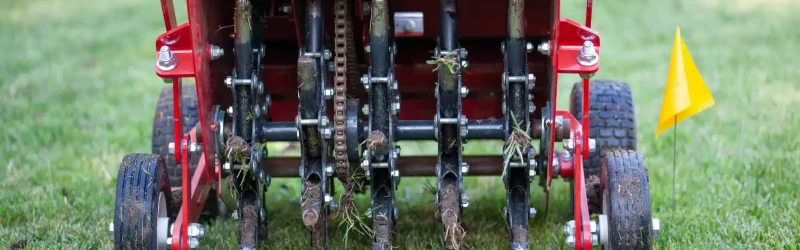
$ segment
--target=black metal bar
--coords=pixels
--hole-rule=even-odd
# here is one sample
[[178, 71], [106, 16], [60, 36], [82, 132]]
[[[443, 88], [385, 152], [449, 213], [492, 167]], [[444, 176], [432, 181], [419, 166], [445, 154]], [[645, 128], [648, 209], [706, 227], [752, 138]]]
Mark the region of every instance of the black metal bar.
[[[397, 159], [396, 166], [403, 177], [413, 177], [436, 176], [436, 170], [435, 166], [438, 159], [434, 156], [404, 156]], [[469, 163], [469, 176], [495, 176], [500, 175], [503, 171], [503, 156], [495, 155], [493, 156], [463, 156], [463, 162]], [[267, 170], [270, 177], [280, 178], [295, 177], [300, 176], [297, 167], [300, 163], [300, 158], [280, 157], [267, 158], [262, 161], [261, 167]]]
[[[251, 12], [252, 7], [249, 0], [236, 0], [235, 21], [236, 31], [234, 35], [235, 64], [235, 78], [240, 79], [251, 79], [253, 64], [253, 59], [250, 22], [252, 17]], [[233, 85], [232, 88], [234, 96], [233, 100], [235, 112], [234, 111], [233, 131], [235, 135], [249, 141], [252, 135], [252, 124], [248, 118], [247, 114], [251, 114], [254, 102], [250, 85]]]
[[[435, 140], [433, 121], [425, 120], [407, 120], [405, 121], [399, 121], [395, 129], [395, 137], [399, 140]], [[270, 142], [281, 141], [297, 141], [297, 128], [295, 122], [265, 122], [257, 131], [255, 138], [258, 141], [265, 140]], [[495, 140], [504, 138], [503, 120], [488, 119], [486, 120], [472, 120], [467, 122], [468, 132], [466, 138], [472, 140]], [[356, 137], [360, 143], [369, 132], [367, 127], [365, 127], [358, 121], [361, 133]], [[358, 143], [355, 146], [357, 149]]]

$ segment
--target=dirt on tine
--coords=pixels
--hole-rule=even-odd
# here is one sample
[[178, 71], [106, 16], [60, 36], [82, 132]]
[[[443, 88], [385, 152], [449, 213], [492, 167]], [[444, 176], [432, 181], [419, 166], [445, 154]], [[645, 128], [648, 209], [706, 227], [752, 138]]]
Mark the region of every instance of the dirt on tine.
[[376, 227], [375, 230], [375, 241], [378, 243], [387, 244], [391, 244], [391, 229], [390, 220], [384, 215], [376, 215], [375, 220]]
[[516, 225], [511, 228], [512, 232], [512, 242], [517, 243], [521, 243], [528, 242], [528, 231], [520, 225]]
[[453, 184], [449, 184], [443, 188], [439, 206], [440, 218], [441, 218], [445, 228], [445, 241], [447, 249], [458, 249], [462, 242], [465, 234], [466, 233], [459, 223], [459, 213], [461, 204], [459, 202], [459, 195], [458, 188]]
[[257, 242], [249, 242], [255, 239], [255, 235], [257, 231], [258, 218], [255, 204], [245, 204], [243, 210], [242, 217], [240, 228], [245, 229], [240, 232], [240, 244], [245, 245], [255, 245]]
[[308, 226], [312, 226], [318, 223], [320, 212], [321, 190], [319, 184], [313, 185], [315, 184], [306, 183], [304, 194], [305, 198], [302, 205], [302, 217], [304, 225]]
[[363, 142], [362, 143], [362, 144], [366, 144], [368, 150], [373, 150], [386, 147], [388, 142], [387, 141], [386, 136], [380, 131], [375, 131], [371, 132], [367, 139]]
[[237, 160], [240, 160], [238, 156], [242, 154], [247, 154], [250, 149], [250, 147], [246, 140], [240, 137], [236, 136], [231, 136], [226, 143], [226, 154], [228, 158], [233, 157]]

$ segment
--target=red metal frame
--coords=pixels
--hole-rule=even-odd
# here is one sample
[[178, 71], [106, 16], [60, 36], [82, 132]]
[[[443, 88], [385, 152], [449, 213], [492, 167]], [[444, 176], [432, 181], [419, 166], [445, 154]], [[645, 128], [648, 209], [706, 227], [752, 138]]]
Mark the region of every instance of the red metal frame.
[[[231, 102], [229, 91], [221, 84], [224, 77], [230, 75], [233, 61], [231, 55], [210, 62], [209, 44], [231, 49], [230, 30], [223, 29], [232, 23], [234, 13], [216, 10], [232, 9], [233, 1], [217, 0], [187, 0], [188, 23], [177, 26], [172, 0], [160, 0], [166, 31], [156, 39], [156, 51], [163, 45], [168, 45], [179, 62], [175, 69], [168, 71], [155, 70], [158, 76], [173, 81], [174, 123], [175, 158], [183, 165], [183, 204], [173, 231], [173, 250], [187, 244], [187, 223], [197, 220], [210, 187], [219, 184], [219, 164], [215, 162], [213, 140], [204, 139], [203, 153], [194, 174], [189, 176], [188, 144], [197, 137], [194, 133], [202, 133], [202, 138], [214, 138], [212, 112], [213, 105], [227, 105]], [[543, 117], [540, 111], [533, 113], [531, 118], [548, 120], [551, 132], [548, 155], [548, 177], [545, 187], [548, 198], [552, 181], [555, 135], [555, 119], [557, 115], [569, 118], [573, 136], [576, 140], [575, 159], [570, 165], [576, 186], [575, 199], [576, 235], [581, 236], [576, 249], [591, 248], [591, 234], [589, 225], [581, 158], [588, 157], [588, 112], [584, 112], [580, 122], [566, 111], [556, 110], [558, 73], [590, 75], [598, 71], [599, 63], [588, 67], [577, 64], [577, 56], [585, 40], [592, 41], [598, 54], [600, 50], [599, 34], [591, 28], [592, 0], [587, 0], [585, 25], [560, 17], [560, 0], [530, 0], [525, 5], [527, 23], [525, 33], [531, 41], [550, 41], [551, 51], [550, 57], [535, 52], [528, 56], [529, 71], [537, 76], [534, 95], [546, 97], [534, 99], [538, 108], [550, 103], [550, 117]], [[506, 6], [489, 1], [464, 0], [459, 3], [459, 32], [461, 46], [468, 49], [470, 65], [464, 72], [463, 83], [473, 91], [463, 100], [464, 114], [471, 119], [499, 118], [503, 116], [501, 109], [502, 90], [499, 83], [503, 71], [502, 58], [498, 45], [505, 35], [505, 18]], [[396, 78], [401, 84], [402, 108], [416, 112], [400, 112], [399, 120], [430, 120], [436, 112], [428, 109], [435, 104], [432, 91], [436, 77], [433, 66], [425, 63], [432, 51], [408, 48], [434, 48], [439, 31], [439, 7], [426, 0], [391, 1], [393, 11], [416, 11], [425, 13], [424, 33], [419, 36], [396, 38], [397, 47], [403, 52], [396, 55]], [[302, 43], [301, 33], [304, 28], [302, 0], [290, 0], [292, 11], [287, 15], [275, 15], [275, 3], [265, 18], [269, 22], [263, 41], [269, 48], [264, 62], [263, 79], [273, 97], [273, 103], [269, 112], [273, 121], [293, 121], [296, 115], [285, 111], [297, 109], [296, 52]], [[181, 81], [182, 77], [195, 77], [200, 117], [200, 130], [184, 135], [181, 109]], [[362, 37], [355, 45], [360, 49], [366, 42], [365, 32], [369, 26], [362, 13], [363, 0], [356, 0], [354, 26], [361, 25], [362, 29], [354, 29], [354, 37]], [[589, 88], [587, 78], [583, 83], [583, 110], [589, 110]], [[362, 50], [356, 50], [363, 72], [368, 63]], [[570, 169], [562, 164], [561, 175], [568, 177]]]

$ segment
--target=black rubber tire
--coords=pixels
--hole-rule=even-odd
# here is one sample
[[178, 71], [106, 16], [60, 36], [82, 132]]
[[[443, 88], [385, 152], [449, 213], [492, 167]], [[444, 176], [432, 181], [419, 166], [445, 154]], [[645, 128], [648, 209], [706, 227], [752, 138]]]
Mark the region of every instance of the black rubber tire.
[[[602, 164], [601, 159], [602, 155], [610, 150], [622, 149], [627, 150], [637, 150], [635, 111], [631, 91], [628, 83], [611, 80], [596, 80], [590, 82], [589, 137], [595, 139], [596, 150], [589, 153], [589, 160], [584, 160], [583, 167], [590, 213], [598, 213], [602, 204], [598, 175]], [[582, 109], [582, 81], [573, 85], [570, 100], [570, 113], [580, 121], [583, 114]]]
[[632, 150], [612, 150], [607, 152], [602, 156], [601, 181], [604, 185], [604, 196], [603, 213], [608, 216], [609, 228], [609, 236], [605, 249], [652, 249], [652, 228], [651, 205], [648, 174], [641, 154]]
[[[173, 207], [171, 211], [170, 217], [174, 218], [180, 210], [181, 200], [182, 172], [181, 165], [176, 162], [173, 153], [169, 148], [169, 143], [174, 142], [173, 123], [173, 95], [172, 86], [167, 86], [162, 89], [157, 103], [153, 121], [152, 140], [152, 153], [160, 155], [164, 157], [169, 178], [170, 186], [175, 188], [170, 196], [172, 200]], [[199, 113], [196, 89], [194, 84], [184, 84], [181, 91], [182, 99], [183, 133], [187, 133], [199, 123]], [[205, 220], [215, 217], [219, 215], [218, 197], [216, 192], [209, 192], [207, 200], [200, 218], [201, 220]], [[194, 173], [199, 157], [191, 157], [190, 174]]]
[[162, 191], [165, 196], [166, 207], [168, 215], [172, 207], [170, 205], [171, 201], [169, 197], [170, 187], [164, 159], [160, 155], [136, 153], [125, 156], [121, 162], [117, 178], [117, 184], [114, 217], [114, 239], [115, 249], [157, 249], [156, 233], [158, 213], [158, 197]]

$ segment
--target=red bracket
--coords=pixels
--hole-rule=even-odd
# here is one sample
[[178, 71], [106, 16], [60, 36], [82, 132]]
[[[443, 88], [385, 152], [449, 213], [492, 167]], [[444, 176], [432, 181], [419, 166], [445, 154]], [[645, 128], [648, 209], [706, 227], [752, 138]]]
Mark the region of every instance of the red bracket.
[[155, 67], [156, 75], [162, 78], [174, 78], [195, 77], [195, 72], [193, 50], [191, 29], [190, 28], [189, 23], [185, 23], [158, 36], [156, 40], [156, 47], [155, 59], [158, 55], [158, 52], [162, 46], [168, 46], [173, 55], [177, 61], [177, 64], [175, 68], [167, 71], [161, 70], [157, 67]]
[[188, 151], [189, 145], [195, 138], [190, 137], [191, 133], [186, 133], [181, 142], [182, 186], [182, 205], [172, 229], [172, 241], [171, 249], [176, 250], [185, 249], [189, 249], [188, 244], [189, 237], [188, 234], [188, 225], [192, 222], [197, 221], [203, 208], [211, 186], [212, 185], [206, 160], [205, 153], [201, 156], [193, 175], [189, 176], [190, 161]]
[[586, 26], [580, 24], [570, 19], [562, 18], [557, 27], [557, 54], [557, 69], [559, 73], [593, 74], [599, 70], [599, 62], [591, 66], [583, 66], [578, 63], [577, 58], [582, 48], [585, 41], [590, 41], [594, 44], [597, 55], [600, 55], [600, 41], [599, 34], [594, 30]]
[[[584, 153], [583, 130], [580, 123], [570, 112], [562, 110], [558, 110], [555, 115], [564, 117], [566, 121], [570, 122], [570, 136], [574, 141], [574, 157], [571, 165], [573, 170], [571, 175], [574, 183], [574, 197], [575, 233], [576, 242], [575, 245], [576, 249], [592, 249], [592, 236], [590, 224], [590, 220], [588, 210], [588, 202], [586, 196], [586, 189], [585, 185], [582, 158]], [[565, 173], [564, 177], [569, 177], [570, 175], [566, 173], [567, 169], [563, 169], [559, 172]]]

